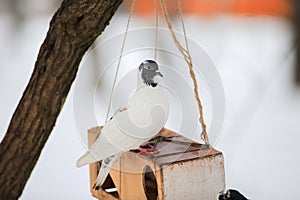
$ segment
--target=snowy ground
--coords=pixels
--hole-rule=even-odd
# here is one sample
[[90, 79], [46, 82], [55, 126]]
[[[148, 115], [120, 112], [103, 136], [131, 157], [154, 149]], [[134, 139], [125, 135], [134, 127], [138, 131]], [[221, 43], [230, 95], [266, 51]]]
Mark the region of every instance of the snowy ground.
[[[219, 16], [210, 18], [186, 17], [186, 27], [189, 36], [203, 47], [214, 62], [223, 81], [226, 99], [226, 118], [221, 136], [215, 147], [222, 151], [225, 157], [226, 179], [228, 188], [237, 188], [248, 197], [258, 200], [271, 199], [294, 199], [298, 194], [297, 190], [300, 183], [300, 162], [297, 158], [297, 146], [300, 141], [300, 90], [293, 86], [293, 74], [294, 53], [291, 46], [292, 42], [292, 29], [290, 24], [283, 19], [266, 17], [262, 18], [236, 18], [232, 16]], [[22, 200], [43, 199], [93, 199], [89, 193], [88, 167], [76, 169], [75, 162], [85, 149], [76, 131], [78, 127], [74, 118], [73, 95], [74, 91], [73, 87], [54, 129], [33, 172], [21, 198]], [[50, 15], [33, 16], [26, 18], [24, 22], [15, 26], [11, 16], [5, 13], [0, 15], [0, 91], [1, 95], [0, 110], [0, 139], [2, 139], [12, 114], [30, 77], [38, 51], [47, 31]], [[126, 18], [122, 15], [117, 15], [104, 34], [102, 38], [124, 31]], [[152, 25], [150, 21], [135, 18], [134, 27], [143, 27]], [[91, 82], [86, 82], [86, 88], [93, 87]]]

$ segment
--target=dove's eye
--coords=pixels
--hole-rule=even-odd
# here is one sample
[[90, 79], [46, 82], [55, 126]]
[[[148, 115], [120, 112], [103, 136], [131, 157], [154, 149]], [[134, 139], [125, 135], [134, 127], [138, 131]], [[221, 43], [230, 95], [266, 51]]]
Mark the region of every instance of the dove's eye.
[[148, 65], [146, 68], [146, 69], [151, 70], [151, 67]]

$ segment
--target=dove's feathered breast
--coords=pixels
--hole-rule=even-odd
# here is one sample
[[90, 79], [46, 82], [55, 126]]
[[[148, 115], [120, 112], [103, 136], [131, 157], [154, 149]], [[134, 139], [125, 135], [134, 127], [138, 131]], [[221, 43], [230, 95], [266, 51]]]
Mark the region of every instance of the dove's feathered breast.
[[[140, 86], [137, 90], [134, 95], [129, 102], [129, 116], [138, 126], [143, 127], [148, 127], [153, 121], [152, 117], [151, 119], [151, 114], [153, 110], [153, 109], [160, 108], [163, 110], [166, 115], [164, 120], [168, 119], [167, 118], [168, 112], [168, 102], [164, 92], [160, 85], [159, 85], [155, 87], [147, 86]], [[163, 125], [167, 121], [162, 121]], [[152, 116], [153, 117], [160, 117], [158, 116]]]

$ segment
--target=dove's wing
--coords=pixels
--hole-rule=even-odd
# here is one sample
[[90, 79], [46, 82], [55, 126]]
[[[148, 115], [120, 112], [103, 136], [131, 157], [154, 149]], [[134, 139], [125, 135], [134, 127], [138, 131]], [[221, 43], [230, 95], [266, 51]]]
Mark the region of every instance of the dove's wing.
[[113, 146], [111, 142], [107, 139], [106, 135], [112, 134], [111, 135], [110, 140], [117, 136], [120, 130], [115, 126], [114, 125], [114, 117], [118, 115], [119, 113], [123, 112], [127, 112], [128, 106], [126, 107], [122, 107], [118, 109], [110, 120], [103, 127], [98, 137], [91, 147], [90, 147], [89, 151], [79, 158], [76, 165], [79, 167], [83, 166], [90, 163], [96, 162], [108, 157], [119, 153], [120, 149]]
[[140, 105], [138, 109], [134, 109], [133, 112], [135, 116], [139, 116], [150, 115], [141, 123], [137, 122], [130, 116], [130, 112], [132, 108], [127, 109], [117, 113], [112, 119], [105, 124], [101, 131], [101, 133], [94, 143], [90, 148], [88, 152], [81, 157], [77, 162], [77, 166], [80, 167], [87, 164], [99, 161], [116, 154], [132, 149], [137, 148], [143, 143], [147, 141], [159, 132], [163, 127], [165, 123], [166, 116], [164, 110], [159, 106]]
[[126, 111], [128, 108], [128, 106], [124, 107], [120, 107], [113, 115], [114, 116], [111, 116], [110, 120], [111, 120], [120, 112]]
[[[112, 120], [106, 123], [102, 129], [100, 134], [94, 143], [93, 143], [88, 152], [85, 153], [77, 162], [77, 167], [80, 167], [90, 163], [93, 163], [99, 161], [116, 154], [120, 153], [122, 150], [116, 146], [117, 145], [112, 144], [111, 140], [116, 137], [120, 134], [120, 130], [115, 126], [113, 122], [113, 118]], [[111, 135], [108, 139], [107, 135]]]

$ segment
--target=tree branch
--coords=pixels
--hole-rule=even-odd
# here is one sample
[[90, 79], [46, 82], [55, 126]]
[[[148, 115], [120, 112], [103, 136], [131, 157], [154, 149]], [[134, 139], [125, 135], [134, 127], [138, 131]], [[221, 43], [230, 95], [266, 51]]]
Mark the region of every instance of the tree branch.
[[55, 124], [76, 75], [81, 60], [86, 51], [105, 28], [123, 0], [64, 0], [52, 19], [50, 25], [46, 38], [41, 46], [32, 76], [14, 113], [5, 136], [0, 146], [0, 199], [16, 199], [21, 195], [27, 181]]

